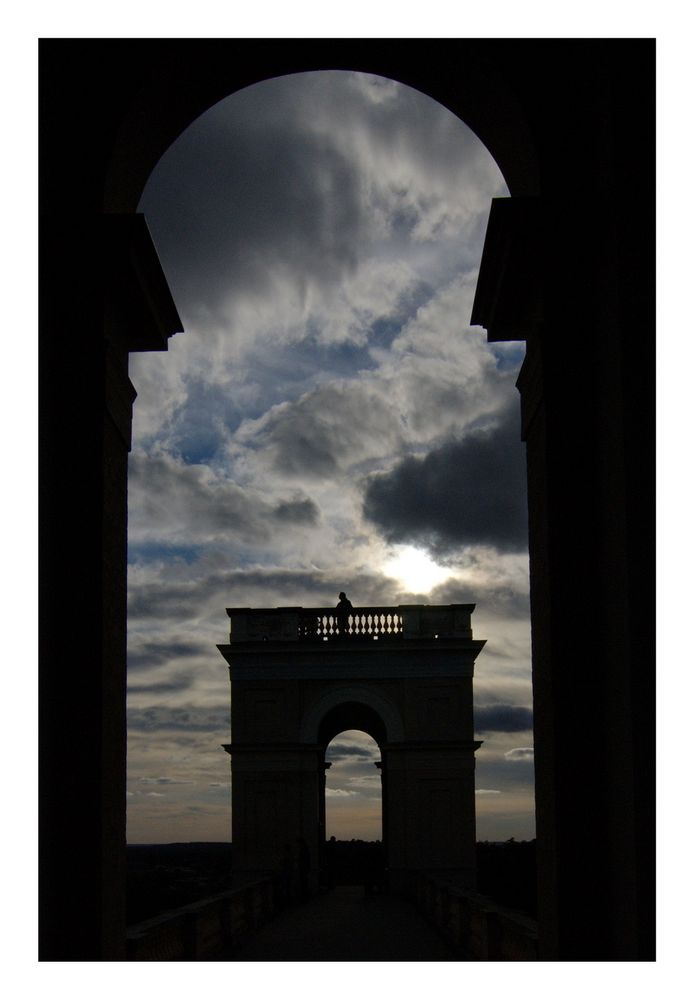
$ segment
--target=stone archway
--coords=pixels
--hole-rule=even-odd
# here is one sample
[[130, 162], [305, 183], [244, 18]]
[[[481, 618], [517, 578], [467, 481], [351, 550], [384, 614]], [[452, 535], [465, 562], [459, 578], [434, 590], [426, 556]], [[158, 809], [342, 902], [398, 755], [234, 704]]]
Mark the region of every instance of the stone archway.
[[303, 743], [320, 742], [325, 737], [324, 726], [334, 712], [347, 708], [345, 719], [340, 717], [341, 729], [337, 729], [328, 737], [328, 741], [342, 729], [363, 728], [359, 723], [364, 721], [358, 709], [366, 710], [366, 714], [372, 712], [372, 720], [377, 718], [380, 738], [370, 733], [370, 729], [365, 729], [379, 743], [384, 738], [391, 742], [404, 740], [404, 729], [402, 716], [396, 704], [373, 688], [365, 685], [341, 684], [334, 687], [329, 686], [307, 707], [301, 723], [299, 740]]
[[474, 605], [354, 609], [347, 635], [331, 632], [332, 609], [227, 609], [231, 622], [230, 644], [218, 647], [229, 665], [232, 694], [232, 743], [226, 747], [232, 758], [232, 837], [235, 869], [243, 872], [277, 870], [286, 846], [305, 840], [311, 855], [310, 885], [317, 888], [324, 841], [325, 750], [334, 735], [346, 729], [363, 729], [377, 741], [381, 752], [382, 799], [385, 858], [391, 889], [407, 891], [416, 870], [440, 871], [464, 886], [474, 887], [475, 843], [474, 755], [480, 743], [473, 739], [472, 683], [474, 662], [485, 641], [473, 640], [470, 619]]
[[[533, 196], [527, 211], [501, 217], [486, 260], [487, 292], [479, 301], [479, 322], [500, 336], [507, 318], [529, 346], [521, 387], [528, 460], [541, 956], [547, 959], [651, 959], [654, 953], [654, 624], [647, 610], [653, 579], [653, 344], [654, 43], [653, 39], [329, 40], [41, 39], [41, 47], [41, 577], [41, 959], [118, 959], [124, 956], [126, 527], [127, 460], [132, 392], [127, 376], [128, 351], [166, 349], [166, 337], [180, 326], [144, 226], [133, 215], [150, 170], [178, 134], [212, 103], [263, 78], [292, 72], [340, 67], [387, 76], [425, 92], [465, 120], [496, 158], [513, 196]], [[69, 863], [79, 842], [81, 879], [76, 883]], [[64, 626], [81, 612], [81, 642]], [[591, 643], [590, 670], [586, 666], [584, 635]]]

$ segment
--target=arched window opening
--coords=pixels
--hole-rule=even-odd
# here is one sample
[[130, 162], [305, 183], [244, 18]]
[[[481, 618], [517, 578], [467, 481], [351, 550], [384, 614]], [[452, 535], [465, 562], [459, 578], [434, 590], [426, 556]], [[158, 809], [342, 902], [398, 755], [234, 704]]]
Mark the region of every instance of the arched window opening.
[[338, 840], [382, 841], [381, 779], [380, 770], [376, 765], [381, 763], [380, 750], [377, 743], [366, 733], [356, 730], [348, 730], [337, 735], [326, 748], [326, 762], [331, 765], [326, 775], [326, 838], [334, 837]]
[[381, 765], [380, 747], [372, 737], [360, 730], [347, 730], [336, 735], [326, 749], [325, 760], [329, 767], [326, 771], [325, 794], [325, 875], [327, 884], [367, 884], [373, 870], [383, 867], [383, 837]]
[[523, 356], [522, 344], [488, 343], [482, 330], [468, 327], [491, 198], [509, 194], [500, 171], [478, 138], [448, 110], [418, 91], [382, 77], [338, 71], [279, 77], [243, 90], [214, 106], [177, 139], [157, 165], [140, 201], [185, 328], [164, 356], [140, 354], [131, 358], [131, 377], [138, 392], [130, 466], [129, 583], [129, 840], [157, 840], [175, 824], [192, 840], [218, 839], [228, 820], [228, 760], [219, 747], [228, 740], [227, 678], [211, 652], [211, 634], [224, 641], [223, 607], [326, 606], [344, 589], [355, 606], [477, 602], [477, 628], [493, 640], [485, 654], [479, 696], [485, 728], [477, 770], [485, 795], [508, 796], [524, 837], [534, 814], [532, 788], [512, 752], [530, 746], [531, 704], [524, 462], [515, 381]]

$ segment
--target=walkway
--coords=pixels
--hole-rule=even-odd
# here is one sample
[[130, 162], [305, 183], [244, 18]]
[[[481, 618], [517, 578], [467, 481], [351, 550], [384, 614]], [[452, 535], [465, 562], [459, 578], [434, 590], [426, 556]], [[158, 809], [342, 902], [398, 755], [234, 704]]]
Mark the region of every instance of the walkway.
[[340, 886], [327, 893], [315, 897], [305, 904], [285, 911], [259, 930], [249, 942], [224, 960], [245, 962], [288, 961], [380, 961], [406, 962], [419, 961], [461, 961], [418, 912], [412, 903], [394, 896], [382, 895], [365, 896], [363, 888], [354, 886]]

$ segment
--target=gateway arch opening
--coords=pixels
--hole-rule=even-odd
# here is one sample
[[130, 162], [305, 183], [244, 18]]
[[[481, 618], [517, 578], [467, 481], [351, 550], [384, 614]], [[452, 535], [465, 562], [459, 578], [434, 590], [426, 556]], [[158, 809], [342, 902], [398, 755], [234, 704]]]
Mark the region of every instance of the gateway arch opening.
[[322, 881], [325, 886], [362, 884], [368, 891], [380, 887], [383, 881], [384, 863], [382, 793], [382, 756], [379, 744], [366, 730], [364, 720], [358, 723], [350, 719], [345, 725], [352, 726], [361, 725], [362, 729], [346, 728], [332, 738], [325, 750], [326, 779], [325, 784], [325, 852], [322, 867]]

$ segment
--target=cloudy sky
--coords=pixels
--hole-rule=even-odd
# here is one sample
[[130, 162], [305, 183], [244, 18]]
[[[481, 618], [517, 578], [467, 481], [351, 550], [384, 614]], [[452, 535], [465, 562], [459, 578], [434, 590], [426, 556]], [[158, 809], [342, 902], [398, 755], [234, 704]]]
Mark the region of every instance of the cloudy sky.
[[[129, 842], [230, 839], [230, 760], [220, 745], [230, 740], [228, 668], [215, 646], [228, 640], [227, 606], [333, 606], [344, 588], [355, 605], [474, 602], [473, 633], [488, 642], [476, 665], [477, 790], [478, 838], [534, 837], [526, 505], [518, 394], [514, 384], [524, 352], [520, 344], [487, 345], [485, 331], [468, 326], [491, 197], [507, 195], [502, 175], [483, 146], [459, 120], [429, 98], [391, 81], [342, 71], [278, 78], [235, 94], [206, 113], [170, 148], [148, 181], [141, 204], [186, 331], [173, 338], [167, 354], [133, 355], [130, 374], [137, 390], [129, 497]], [[375, 746], [363, 733], [340, 734], [329, 749], [328, 832], [340, 837], [379, 837], [380, 795]]]

